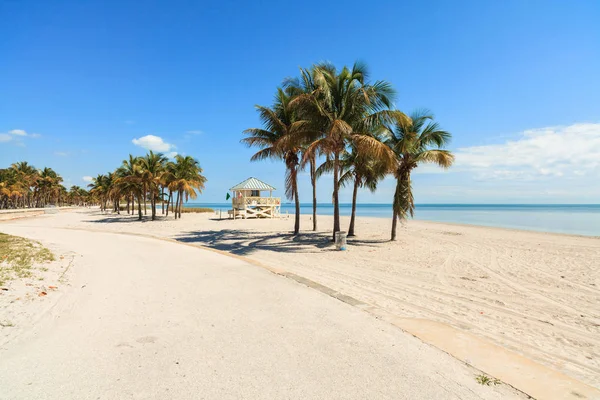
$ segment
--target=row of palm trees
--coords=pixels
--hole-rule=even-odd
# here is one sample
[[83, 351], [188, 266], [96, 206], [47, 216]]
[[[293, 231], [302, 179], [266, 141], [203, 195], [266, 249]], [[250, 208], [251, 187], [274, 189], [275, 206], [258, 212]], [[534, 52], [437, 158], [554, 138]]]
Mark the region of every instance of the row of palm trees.
[[87, 191], [78, 186], [73, 186], [68, 190], [62, 183], [64, 179], [51, 168], [38, 169], [25, 161], [15, 163], [4, 169], [0, 169], [0, 209], [32, 208], [53, 205], [61, 206], [68, 205], [86, 205], [95, 201]]
[[169, 161], [163, 154], [151, 151], [143, 157], [135, 157], [130, 154], [115, 171], [97, 175], [88, 186], [91, 194], [97, 197], [102, 211], [106, 211], [110, 204], [113, 212], [119, 213], [123, 209], [134, 215], [137, 201], [137, 213], [140, 221], [147, 212], [147, 201], [150, 201], [151, 219], [156, 220], [158, 202], [162, 204], [161, 211], [164, 215], [166, 203], [166, 217], [171, 209], [176, 219], [181, 217], [183, 202], [190, 198], [195, 199], [204, 188], [207, 179], [202, 175], [203, 171], [198, 161], [192, 157], [177, 155], [173, 161]]
[[316, 180], [326, 173], [334, 175], [332, 199], [334, 207], [333, 236], [340, 231], [339, 192], [341, 187], [353, 185], [352, 211], [348, 235], [355, 236], [355, 217], [358, 188], [366, 188], [375, 191], [379, 182], [390, 173], [396, 180], [396, 188], [393, 199], [393, 216], [391, 240], [395, 240], [397, 220], [403, 220], [414, 214], [414, 198], [412, 193], [411, 172], [421, 163], [432, 163], [448, 169], [455, 157], [445, 147], [451, 138], [450, 134], [440, 128], [428, 110], [417, 110], [409, 116], [393, 107], [395, 92], [391, 84], [385, 81], [369, 82], [366, 65], [356, 62], [352, 68], [344, 67], [340, 70], [328, 63], [316, 64], [309, 68], [300, 68], [299, 77], [285, 79], [277, 90], [272, 107], [256, 106], [263, 128], [245, 129], [242, 143], [259, 149], [250, 160], [282, 159], [286, 168], [285, 188], [287, 197], [295, 202], [296, 210], [294, 234], [298, 234], [300, 227], [300, 208], [298, 194], [298, 172], [304, 168], [309, 167], [313, 198], [313, 230], [317, 230]]

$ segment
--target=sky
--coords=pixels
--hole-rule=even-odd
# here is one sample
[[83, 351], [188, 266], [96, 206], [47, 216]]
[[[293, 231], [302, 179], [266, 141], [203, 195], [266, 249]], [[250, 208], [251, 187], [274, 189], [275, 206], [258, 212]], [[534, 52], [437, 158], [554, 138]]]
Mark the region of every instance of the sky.
[[[254, 151], [239, 143], [244, 129], [261, 126], [254, 105], [270, 105], [276, 89], [283, 79], [316, 62], [329, 61], [340, 67], [360, 60], [368, 64], [371, 81], [388, 80], [397, 91], [395, 106], [406, 113], [418, 108], [429, 108], [443, 128], [453, 134], [449, 148], [457, 155], [455, 165], [447, 171], [425, 165], [414, 171], [413, 184], [416, 203], [600, 203], [600, 2], [594, 0], [566, 1], [560, 0], [335, 2], [237, 1], [55, 1], [0, 0], [0, 169], [23, 159], [40, 168], [50, 166], [65, 178], [65, 185], [87, 185], [90, 176], [114, 170], [128, 154], [143, 155], [148, 149], [197, 157], [209, 182], [199, 202], [224, 202], [228, 188], [252, 175], [278, 188], [277, 195], [283, 197], [284, 165], [278, 161], [249, 162]], [[393, 178], [382, 181], [376, 193], [360, 191], [359, 203], [391, 203], [394, 189]], [[318, 182], [318, 200], [331, 202], [331, 178], [326, 176]], [[300, 201], [309, 203], [311, 195], [308, 173], [300, 174]], [[351, 189], [342, 190], [341, 202], [350, 202]]]

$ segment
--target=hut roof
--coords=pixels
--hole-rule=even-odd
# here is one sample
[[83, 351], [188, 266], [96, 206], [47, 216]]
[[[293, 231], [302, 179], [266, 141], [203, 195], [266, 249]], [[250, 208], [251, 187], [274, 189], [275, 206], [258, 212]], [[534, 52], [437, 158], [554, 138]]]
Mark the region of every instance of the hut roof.
[[272, 191], [276, 190], [274, 187], [254, 177], [251, 177], [229, 189], [232, 191], [243, 190], [259, 190]]

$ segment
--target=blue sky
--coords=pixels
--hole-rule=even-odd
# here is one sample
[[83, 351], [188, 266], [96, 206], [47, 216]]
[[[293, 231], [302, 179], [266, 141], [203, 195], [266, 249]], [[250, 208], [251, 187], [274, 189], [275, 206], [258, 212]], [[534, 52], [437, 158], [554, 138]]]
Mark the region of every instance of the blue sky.
[[[457, 153], [456, 166], [446, 173], [424, 166], [413, 176], [417, 203], [600, 203], [600, 2], [593, 0], [572, 2], [545, 0], [536, 1], [314, 2], [80, 1], [0, 1], [0, 93], [0, 167], [26, 159], [38, 167], [51, 166], [66, 178], [66, 184], [86, 185], [83, 178], [112, 170], [130, 153], [142, 155], [146, 147], [198, 157], [209, 180], [200, 202], [223, 201], [228, 188], [249, 176], [256, 176], [282, 189], [284, 169], [280, 162], [249, 163], [252, 151], [239, 143], [243, 129], [260, 126], [254, 104], [269, 105], [282, 78], [295, 75], [299, 67], [326, 60], [341, 66], [361, 59], [369, 65], [372, 78], [389, 80], [398, 91], [396, 107], [407, 112], [423, 106], [431, 109], [442, 126], [453, 134], [451, 149]], [[393, 181], [385, 180], [375, 195], [361, 191], [358, 201], [391, 203]], [[331, 179], [319, 182], [319, 201], [331, 200]], [[301, 176], [300, 200], [310, 201], [309, 177]], [[350, 200], [350, 190], [342, 193], [342, 201]]]

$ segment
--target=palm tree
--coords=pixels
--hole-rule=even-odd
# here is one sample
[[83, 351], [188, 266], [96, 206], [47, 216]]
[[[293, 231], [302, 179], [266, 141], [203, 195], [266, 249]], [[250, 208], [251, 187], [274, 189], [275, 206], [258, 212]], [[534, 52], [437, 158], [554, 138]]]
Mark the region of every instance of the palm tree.
[[[352, 184], [353, 191], [350, 222], [348, 232], [348, 237], [355, 236], [355, 225], [358, 188], [366, 188], [375, 193], [378, 184], [385, 176], [389, 169], [389, 165], [384, 161], [374, 159], [359, 153], [356, 146], [350, 146], [350, 151], [345, 151], [340, 158], [340, 174], [339, 183], [340, 187], [345, 187]], [[317, 177], [321, 177], [324, 173], [331, 173], [333, 169], [333, 160], [329, 159], [320, 165], [316, 172]]]
[[131, 200], [131, 214], [135, 213], [135, 199], [137, 199], [138, 207], [138, 220], [142, 220], [142, 199], [145, 195], [144, 186], [144, 171], [140, 164], [140, 159], [130, 154], [128, 159], [123, 161], [121, 167], [118, 168], [116, 172], [117, 178], [116, 183], [119, 187], [121, 192], [128, 198], [128, 214], [129, 212], [129, 197]]
[[322, 124], [319, 129], [319, 137], [310, 144], [307, 149], [308, 154], [319, 152], [332, 160], [334, 217], [333, 236], [340, 230], [339, 199], [340, 158], [348, 145], [354, 144], [360, 152], [375, 158], [385, 158], [390, 156], [384, 145], [368, 133], [384, 122], [389, 121], [395, 116], [400, 118], [401, 113], [389, 110], [395, 92], [389, 83], [380, 80], [372, 84], [367, 83], [367, 71], [365, 65], [357, 62], [351, 69], [345, 67], [339, 71], [331, 64], [321, 64], [314, 67], [313, 77], [316, 90], [312, 93], [297, 96], [294, 105], [298, 105], [300, 115], [307, 113], [313, 114], [312, 120]]
[[409, 215], [414, 217], [414, 200], [411, 183], [411, 171], [423, 163], [432, 163], [444, 168], [450, 167], [454, 161], [454, 157], [450, 151], [442, 149], [450, 142], [451, 134], [440, 129], [439, 124], [433, 121], [435, 117], [427, 110], [419, 110], [410, 115], [410, 119], [402, 118], [397, 118], [394, 124], [386, 128], [388, 137], [385, 142], [393, 152], [396, 159], [392, 172], [397, 182], [393, 202], [393, 219], [391, 235], [391, 241], [396, 240], [396, 227], [398, 219], [405, 220]]
[[315, 102], [309, 101], [302, 102], [302, 99], [311, 99], [317, 96], [318, 88], [315, 83], [314, 77], [315, 73], [315, 67], [310, 69], [304, 68], [300, 68], [300, 77], [292, 78], [287, 78], [284, 82], [284, 86], [288, 94], [293, 97], [298, 97], [298, 101], [291, 100], [298, 118], [308, 121], [302, 133], [303, 137], [296, 140], [301, 144], [302, 154], [300, 167], [304, 168], [309, 164], [310, 178], [312, 189], [313, 231], [317, 231], [317, 207], [316, 184], [318, 176], [317, 173], [317, 160], [319, 148], [314, 147], [310, 147], [310, 144], [318, 138], [320, 133], [320, 128], [326, 125], [327, 121], [318, 111], [315, 107]]
[[[129, 154], [128, 159], [124, 160], [121, 165], [117, 170], [117, 174], [120, 178], [131, 177], [136, 176], [136, 167], [139, 163], [139, 158]], [[131, 214], [133, 214], [135, 209], [135, 200], [137, 191], [127, 190], [124, 192], [127, 196], [127, 209], [128, 215], [130, 210], [130, 201], [131, 203]], [[123, 180], [119, 181], [122, 185]]]
[[150, 198], [152, 213], [151, 219], [155, 221], [156, 215], [156, 200], [159, 194], [159, 187], [161, 176], [164, 171], [165, 165], [167, 158], [160, 153], [155, 153], [151, 151], [144, 157], [140, 158], [140, 165], [143, 170], [143, 180], [149, 194]]
[[355, 146], [343, 161], [343, 164], [346, 165], [347, 172], [341, 176], [340, 181], [341, 185], [347, 181], [352, 181], [353, 185], [353, 191], [351, 213], [351, 217], [348, 232], [349, 237], [355, 236], [355, 229], [356, 211], [358, 188], [367, 188], [374, 193], [380, 180], [384, 178], [389, 168], [385, 161], [383, 161], [364, 156], [363, 154], [359, 153]]
[[295, 201], [295, 214], [294, 235], [299, 234], [300, 224], [300, 207], [298, 193], [297, 177], [300, 164], [300, 155], [301, 147], [296, 143], [297, 133], [306, 125], [305, 121], [296, 120], [293, 109], [290, 105], [292, 97], [285, 93], [283, 89], [278, 87], [273, 108], [256, 106], [264, 129], [252, 128], [243, 131], [248, 137], [242, 139], [243, 143], [250, 147], [257, 147], [261, 149], [251, 157], [251, 161], [263, 160], [268, 158], [275, 159], [282, 159], [286, 165], [285, 192], [287, 198]]
[[111, 192], [114, 188], [114, 174], [110, 172], [106, 174], [98, 174], [96, 178], [93, 178], [92, 182], [88, 186], [90, 189], [90, 193], [98, 197], [100, 203], [100, 207], [101, 211], [106, 211], [109, 200], [113, 199], [113, 192]]
[[[24, 160], [23, 162], [18, 162], [11, 165], [11, 169], [16, 172], [16, 180], [22, 188], [22, 192], [20, 196], [21, 200], [20, 202], [22, 207], [32, 207], [33, 197], [33, 191], [36, 185], [38, 172], [35, 168]], [[17, 197], [17, 202], [19, 201]]]
[[165, 181], [169, 182], [168, 185], [169, 190], [175, 192], [177, 195], [175, 202], [174, 214], [176, 219], [181, 217], [181, 211], [185, 195], [186, 202], [189, 198], [196, 199], [198, 193], [201, 193], [205, 186], [207, 179], [202, 174], [203, 170], [197, 160], [190, 156], [175, 155], [175, 162], [170, 162], [167, 164]]

